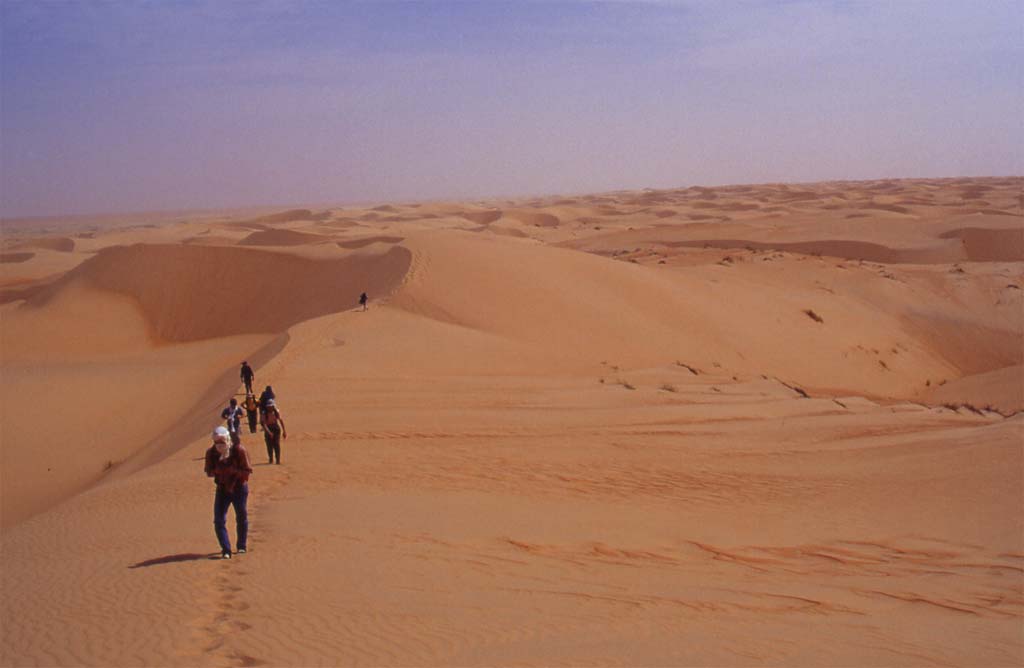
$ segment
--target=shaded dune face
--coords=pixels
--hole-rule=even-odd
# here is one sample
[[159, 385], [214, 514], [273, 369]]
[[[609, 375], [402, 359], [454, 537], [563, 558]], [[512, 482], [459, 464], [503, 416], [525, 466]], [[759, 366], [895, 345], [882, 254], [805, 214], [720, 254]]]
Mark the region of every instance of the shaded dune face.
[[286, 229], [273, 229], [254, 232], [238, 242], [239, 245], [262, 246], [296, 246], [328, 241], [329, 237]]
[[35, 256], [35, 253], [29, 252], [16, 252], [12, 253], [0, 253], [0, 264], [15, 263], [19, 263], [27, 261], [31, 259]]
[[391, 244], [403, 242], [403, 237], [380, 235], [382, 236], [375, 236], [362, 238], [349, 241], [335, 242], [339, 248], [350, 249], [359, 249], [377, 243]]
[[963, 228], [949, 231], [939, 236], [945, 239], [959, 239], [962, 243], [964, 252], [970, 261], [1024, 261], [1024, 228], [1009, 229]]
[[31, 300], [30, 304], [45, 304], [70, 281], [82, 281], [95, 287], [135, 298], [158, 340], [166, 342], [185, 342], [241, 334], [276, 333], [302, 321], [355, 307], [361, 291], [375, 296], [388, 294], [399, 285], [410, 265], [411, 253], [397, 246], [382, 254], [317, 260], [278, 253], [231, 247], [139, 244], [105, 249]]
[[499, 210], [493, 210], [491, 211], [465, 212], [460, 214], [461, 217], [472, 222], [482, 225], [486, 225], [502, 218], [503, 212]]
[[516, 219], [525, 225], [529, 225], [537, 227], [552, 228], [558, 226], [560, 222], [559, 218], [551, 214], [545, 213], [521, 212], [514, 212], [509, 214], [509, 217]]
[[15, 249], [32, 249], [49, 250], [69, 253], [74, 251], [75, 247], [75, 243], [73, 239], [66, 237], [43, 237], [21, 243], [14, 246]]
[[324, 212], [315, 215], [310, 209], [293, 209], [277, 213], [264, 216], [254, 219], [249, 222], [270, 224], [283, 223], [304, 220], [324, 220], [330, 213]]

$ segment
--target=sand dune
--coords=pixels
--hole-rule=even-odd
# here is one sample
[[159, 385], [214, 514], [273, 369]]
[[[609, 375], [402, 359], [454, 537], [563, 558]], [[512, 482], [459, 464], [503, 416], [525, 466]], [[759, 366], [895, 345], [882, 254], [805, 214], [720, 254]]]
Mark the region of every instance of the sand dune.
[[258, 224], [266, 224], [270, 225], [280, 223], [284, 223], [303, 220], [316, 220], [325, 217], [319, 214], [314, 214], [310, 209], [294, 209], [259, 217], [247, 222]]
[[389, 244], [395, 244], [403, 241], [403, 237], [379, 235], [346, 241], [336, 242], [338, 247], [348, 249], [359, 249], [376, 243]]
[[[551, 364], [569, 368], [592, 365], [609, 358], [630, 366], [654, 366], [684, 358], [709, 368], [716, 364], [736, 372], [784, 376], [800, 384], [891, 396], [910, 396], [931, 377], [949, 376], [953, 371], [939, 355], [927, 351], [905, 333], [897, 315], [866, 309], [856, 299], [819, 293], [811, 286], [800, 292], [788, 281], [776, 287], [762, 284], [759, 295], [743, 290], [751, 278], [716, 272], [713, 283], [701, 276], [657, 274], [641, 267], [556, 249], [507, 244], [453, 233], [413, 237], [406, 242], [430, 269], [417, 271], [391, 302], [396, 306], [449, 322], [541, 346], [553, 356]], [[890, 350], [898, 345], [903, 356], [885, 363], [901, 369], [897, 373], [879, 365], [875, 354], [851, 355], [851, 349]], [[823, 330], [804, 314], [808, 306], [826, 313], [829, 321]], [[506, 268], [528, 264], [531, 270], [508, 281]], [[471, 284], [460, 279], [467, 270], [476, 278]], [[721, 292], [731, 295], [727, 302], [718, 298]]]
[[235, 245], [239, 243], [239, 240], [233, 237], [209, 234], [186, 238], [181, 242], [184, 244], [207, 245]]
[[0, 253], [0, 263], [20, 263], [32, 259], [35, 255], [35, 253], [29, 252], [15, 252], [11, 253]]
[[702, 240], [668, 242], [664, 245], [671, 247], [699, 247], [708, 248], [774, 250], [816, 256], [825, 256], [890, 264], [947, 264], [975, 258], [970, 257], [959, 244], [943, 244], [928, 248], [908, 249], [898, 249], [862, 241], [840, 240], [780, 243], [770, 243], [732, 239], [706, 239]]
[[[409, 253], [397, 247], [380, 256], [343, 257], [333, 261], [311, 260], [295, 256], [233, 248], [189, 246], [140, 246], [114, 247], [105, 250], [32, 299], [30, 306], [45, 305], [70, 284], [81, 283], [135, 298], [159, 340], [181, 342], [240, 334], [281, 332], [297, 322], [353, 307], [361, 291], [386, 294], [400, 282], [409, 264]], [[291, 298], [294, 294], [304, 295], [300, 301]], [[289, 276], [285, 283], [278, 276]]]
[[501, 210], [494, 210], [492, 211], [475, 211], [460, 213], [461, 217], [480, 225], [486, 225], [500, 219], [503, 214]]
[[[20, 223], [0, 262], [0, 548], [0, 665], [624, 665], [1023, 665], [1024, 600], [1024, 251], [1019, 196], [1024, 179], [1014, 177], [691, 187], [331, 210], [241, 211], [89, 222], [89, 237], [75, 236], [83, 221], [46, 221], [46, 232]], [[209, 518], [213, 491], [200, 462], [221, 406], [237, 391], [241, 359], [256, 366], [256, 385], [273, 384], [289, 427], [280, 467], [264, 465], [260, 434], [242, 434], [257, 464], [252, 479], [250, 553], [218, 561]], [[52, 247], [56, 233], [74, 241], [67, 250]], [[355, 308], [363, 291], [372, 297], [369, 310]]]
[[557, 227], [561, 221], [555, 216], [547, 213], [516, 210], [518, 211], [508, 211], [503, 215], [516, 220], [524, 224], [539, 227]]
[[324, 242], [329, 240], [329, 237], [285, 229], [271, 229], [254, 232], [238, 242], [239, 245], [248, 246], [297, 246]]
[[995, 410], [1007, 415], [1013, 414], [1024, 410], [1024, 368], [1020, 363], [992, 371], [964, 377], [945, 384], [932, 387], [923, 393], [920, 398], [929, 403], [956, 406], [967, 406], [973, 410], [982, 409]]
[[74, 251], [75, 247], [75, 241], [67, 237], [43, 237], [14, 244], [11, 248], [16, 249], [30, 249], [49, 250], [67, 253]]
[[1002, 229], [966, 228], [948, 231], [940, 235], [943, 239], [955, 238], [961, 240], [967, 259], [978, 262], [1024, 261], [1024, 225], [1016, 229]]

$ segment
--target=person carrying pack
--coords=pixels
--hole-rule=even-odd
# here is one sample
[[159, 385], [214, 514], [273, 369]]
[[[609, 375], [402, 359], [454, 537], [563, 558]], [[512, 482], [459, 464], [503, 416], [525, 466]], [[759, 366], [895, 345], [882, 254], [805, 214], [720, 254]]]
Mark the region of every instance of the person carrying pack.
[[250, 433], [256, 433], [256, 428], [259, 415], [259, 404], [252, 392], [248, 392], [245, 400], [243, 404], [244, 410], [245, 408]]
[[261, 421], [264, 431], [265, 442], [267, 447], [268, 463], [273, 463], [276, 457], [276, 463], [280, 465], [281, 438], [287, 438], [286, 427], [282, 416], [276, 405], [275, 399], [267, 399], [265, 411], [261, 415]]
[[244, 411], [239, 407], [235, 398], [231, 398], [229, 406], [224, 409], [221, 414], [221, 418], [226, 420], [227, 429], [230, 435], [231, 439], [233, 445], [237, 445], [241, 442], [240, 435], [240, 421]]

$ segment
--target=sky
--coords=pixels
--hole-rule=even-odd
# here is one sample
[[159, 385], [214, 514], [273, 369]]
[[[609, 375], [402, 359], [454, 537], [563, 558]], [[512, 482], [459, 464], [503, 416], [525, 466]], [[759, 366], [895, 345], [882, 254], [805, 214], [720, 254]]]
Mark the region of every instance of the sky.
[[1024, 167], [1024, 0], [901, 0], [872, 2], [730, 1], [397, 2], [0, 0], [0, 215], [5, 217], [584, 193], [623, 189], [869, 178], [1020, 175]]

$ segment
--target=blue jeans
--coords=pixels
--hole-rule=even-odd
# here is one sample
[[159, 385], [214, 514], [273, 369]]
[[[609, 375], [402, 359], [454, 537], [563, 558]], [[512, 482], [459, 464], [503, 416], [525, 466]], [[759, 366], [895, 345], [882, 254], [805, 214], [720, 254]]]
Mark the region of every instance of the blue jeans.
[[247, 509], [248, 487], [247, 483], [243, 483], [236, 486], [233, 492], [229, 493], [221, 486], [217, 485], [214, 506], [214, 521], [215, 531], [222, 553], [231, 553], [231, 546], [226, 525], [228, 507], [233, 506], [235, 511], [238, 549], [246, 549], [248, 525]]

